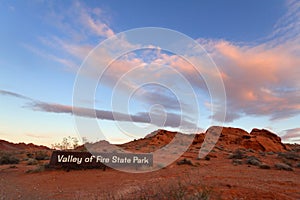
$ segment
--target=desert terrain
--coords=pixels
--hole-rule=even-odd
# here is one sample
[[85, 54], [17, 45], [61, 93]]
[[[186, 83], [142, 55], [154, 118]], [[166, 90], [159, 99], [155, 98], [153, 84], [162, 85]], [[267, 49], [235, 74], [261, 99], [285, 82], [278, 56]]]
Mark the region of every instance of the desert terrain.
[[[206, 132], [193, 135], [186, 135], [186, 137], [193, 137], [193, 141], [185, 153], [169, 166], [155, 166], [163, 169], [145, 173], [128, 173], [109, 168], [105, 170], [99, 169], [49, 169], [49, 160], [53, 150], [47, 147], [21, 143], [17, 144], [10, 143], [3, 140], [0, 141], [1, 160], [0, 171], [0, 199], [233, 199], [272, 199], [285, 200], [300, 199], [300, 145], [283, 144], [277, 135], [266, 130], [253, 129], [250, 133], [238, 128], [216, 127], [211, 127]], [[178, 133], [162, 130], [158, 130], [141, 139], [136, 140], [118, 146], [126, 151], [146, 153], [152, 152], [167, 145]], [[222, 130], [218, 141], [210, 153], [201, 159], [197, 158], [199, 151], [207, 133], [211, 133]], [[85, 151], [85, 146], [79, 146], [74, 151]], [[109, 143], [102, 141], [100, 146], [109, 148]]]

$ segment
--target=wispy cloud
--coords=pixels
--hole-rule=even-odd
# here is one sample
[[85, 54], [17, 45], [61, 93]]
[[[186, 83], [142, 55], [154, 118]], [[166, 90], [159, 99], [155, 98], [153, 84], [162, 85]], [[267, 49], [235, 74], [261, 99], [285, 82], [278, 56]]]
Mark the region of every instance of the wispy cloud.
[[15, 97], [26, 100], [32, 101], [33, 99], [30, 98], [26, 96], [20, 94], [5, 90], [0, 90], [0, 94], [2, 95], [6, 95]]
[[46, 59], [54, 61], [58, 63], [63, 67], [66, 69], [74, 71], [78, 69], [78, 64], [77, 64], [70, 59], [61, 57], [39, 49], [31, 45], [27, 44], [22, 44], [22, 46], [39, 56], [46, 58]]
[[295, 142], [300, 141], [300, 128], [294, 128], [292, 129], [288, 129], [283, 131], [282, 130], [280, 134], [282, 139], [285, 141], [290, 142]]
[[32, 133], [25, 133], [26, 136], [39, 139], [42, 138], [48, 139], [52, 137], [51, 135], [46, 136], [48, 135], [40, 135]]
[[52, 26], [49, 28], [55, 30], [56, 34], [51, 34], [52, 30], [47, 34], [41, 36], [37, 36], [37, 41], [41, 43], [35, 46], [27, 44], [23, 44], [23, 46], [38, 55], [59, 63], [65, 67], [71, 69], [73, 72], [77, 70], [83, 60], [88, 54], [94, 45], [91, 45], [91, 40], [97, 43], [115, 34], [108, 24], [108, 14], [102, 9], [97, 7], [93, 8], [88, 7], [83, 3], [78, 1], [74, 1], [67, 7], [61, 7], [53, 6], [51, 2], [48, 2], [49, 6], [48, 13], [41, 17], [47, 23]]
[[35, 111], [39, 111], [51, 113], [60, 113], [80, 116], [82, 117], [95, 118], [103, 120], [130, 122], [145, 123], [161, 126], [177, 128], [183, 124], [187, 126], [186, 128], [196, 128], [196, 126], [186, 118], [174, 113], [166, 113], [166, 118], [163, 125], [161, 119], [162, 117], [160, 113], [155, 113], [141, 112], [134, 114], [128, 114], [112, 111], [101, 110], [88, 108], [78, 107], [72, 107], [72, 106], [53, 103], [49, 103], [38, 101], [20, 94], [8, 91], [0, 90], [0, 95], [8, 95], [14, 97], [23, 99], [29, 101], [26, 107], [31, 109]]

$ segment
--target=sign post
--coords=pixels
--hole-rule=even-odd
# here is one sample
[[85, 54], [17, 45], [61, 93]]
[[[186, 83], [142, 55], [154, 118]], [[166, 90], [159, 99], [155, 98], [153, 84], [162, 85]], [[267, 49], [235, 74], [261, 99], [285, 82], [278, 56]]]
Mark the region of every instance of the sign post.
[[134, 153], [98, 153], [82, 152], [60, 151], [53, 151], [50, 161], [50, 167], [53, 168], [81, 169], [95, 168], [99, 168], [104, 170], [108, 167], [113, 168], [122, 168], [127, 167], [131, 168], [132, 167], [136, 168], [145, 167], [153, 167], [153, 154], [141, 153], [138, 154]]

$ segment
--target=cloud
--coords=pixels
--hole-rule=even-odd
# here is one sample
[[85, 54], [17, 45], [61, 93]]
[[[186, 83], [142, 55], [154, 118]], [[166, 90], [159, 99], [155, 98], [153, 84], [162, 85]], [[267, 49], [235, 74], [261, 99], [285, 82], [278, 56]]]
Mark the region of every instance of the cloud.
[[280, 18], [274, 26], [274, 31], [265, 39], [272, 41], [272, 43], [279, 44], [284, 42], [288, 40], [294, 39], [295, 37], [299, 36], [300, 30], [300, 20], [299, 22], [300, 16], [300, 2], [296, 0], [286, 0], [287, 11], [285, 15]]
[[88, 7], [83, 3], [78, 1], [73, 1], [68, 7], [62, 6], [64, 7], [53, 6], [52, 2], [48, 2], [48, 12], [40, 18], [50, 25], [51, 25], [49, 33], [52, 33], [54, 28], [56, 34], [45, 34], [42, 36], [37, 36], [37, 39], [41, 46], [34, 46], [27, 44], [23, 44], [23, 46], [38, 55], [61, 64], [65, 67], [73, 70], [73, 72], [77, 70], [83, 60], [94, 47], [94, 45], [89, 44], [93, 41], [99, 42], [115, 34], [109, 25], [109, 14], [102, 9], [97, 7], [93, 8]]
[[78, 65], [74, 62], [72, 60], [68, 59], [58, 56], [52, 54], [41, 50], [35, 47], [28, 44], [22, 44], [22, 46], [34, 53], [45, 58], [56, 62], [61, 64], [64, 67], [66, 67], [66, 69], [71, 69], [73, 71], [78, 69]]
[[283, 135], [281, 136], [282, 140], [291, 142], [295, 142], [300, 141], [300, 128], [292, 128], [294, 129], [289, 129], [282, 131], [281, 131], [280, 135]]
[[[81, 23], [87, 27], [88, 28], [95, 34], [101, 37], [106, 37], [106, 38], [110, 37], [114, 35], [114, 31], [105, 23], [104, 23], [99, 20], [93, 18], [89, 13], [87, 9], [82, 9], [82, 5], [79, 5], [80, 9], [80, 15]], [[101, 12], [101, 11], [97, 14], [97, 16], [98, 18]]]
[[[226, 122], [231, 122], [244, 116], [268, 116], [272, 121], [300, 115], [300, 82], [299, 78], [300, 70], [300, 26], [299, 1], [293, 0], [287, 0], [287, 13], [274, 25], [273, 33], [253, 44], [235, 43], [230, 41], [201, 38], [197, 40], [208, 52], [218, 66], [225, 85], [227, 97], [227, 111]], [[90, 8], [79, 2], [74, 2], [67, 10], [52, 10], [49, 18], [62, 34], [59, 38], [55, 36], [39, 37], [40, 41], [45, 45], [60, 52], [60, 55], [50, 55], [49, 58], [68, 66], [78, 66], [92, 48], [91, 39], [96, 43], [115, 34], [109, 23], [105, 10], [98, 8]], [[129, 78], [122, 80], [120, 89], [125, 92], [135, 90], [140, 87], [139, 80], [158, 81], [163, 80], [167, 83], [180, 88], [180, 84], [169, 71], [161, 68], [146, 68], [151, 64], [171, 66], [186, 78], [196, 92], [208, 94], [206, 84], [199, 76], [191, 65], [177, 55], [170, 55], [158, 50], [153, 58], [148, 54], [141, 56], [135, 52], [125, 55], [112, 63], [103, 76], [100, 83], [112, 89], [124, 75], [130, 73], [135, 66], [140, 66], [143, 72], [134, 74], [135, 83]], [[147, 105], [152, 105], [159, 102], [170, 111], [174, 112], [179, 111], [178, 101], [174, 96], [165, 94], [158, 88], [144, 89], [135, 95], [138, 100]], [[108, 48], [101, 58], [91, 58], [94, 63], [98, 63], [98, 68], [101, 64], [113, 59], [109, 51], [117, 48], [121, 49], [133, 45], [124, 38], [117, 47]], [[188, 109], [192, 110], [189, 99], [179, 99]], [[91, 78], [97, 78], [94, 73], [97, 68], [93, 68], [87, 75]], [[221, 120], [223, 114], [216, 112], [212, 118]], [[202, 68], [200, 72], [213, 76], [210, 71]], [[78, 68], [74, 68], [74, 74]], [[182, 87], [180, 91], [186, 91]]]
[[132, 122], [153, 124], [159, 126], [171, 127], [176, 128], [183, 124], [185, 127], [183, 128], [196, 128], [196, 126], [185, 117], [174, 113], [166, 113], [165, 123], [162, 124], [162, 116], [160, 112], [154, 112], [150, 113], [146, 112], [140, 112], [136, 114], [127, 114], [113, 111], [99, 110], [95, 109], [78, 107], [74, 107], [66, 105], [52, 103], [48, 103], [35, 100], [20, 94], [4, 90], [0, 90], [0, 95], [7, 95], [18, 98], [29, 100], [29, 102], [26, 107], [31, 109], [35, 111], [39, 111], [51, 113], [60, 113], [69, 114], [73, 115], [74, 114], [78, 116], [90, 118], [95, 118], [103, 120], [117, 121], [126, 122]]
[[2, 95], [6, 95], [16, 97], [21, 99], [33, 101], [31, 100], [34, 100], [26, 96], [20, 94], [5, 90], [0, 90], [0, 94]]
[[100, 110], [87, 108], [75, 107], [65, 105], [48, 103], [40, 102], [33, 102], [28, 106], [33, 110], [46, 112], [57, 113], [71, 114], [71, 115], [75, 114], [78, 116], [91, 118], [95, 118], [103, 120], [117, 121], [124, 122], [132, 122], [153, 124], [158, 126], [162, 125], [166, 127], [178, 128], [181, 123], [189, 126], [184, 128], [195, 128], [195, 125], [187, 120], [183, 119], [180, 115], [173, 113], [166, 113], [165, 123], [161, 125], [161, 120], [162, 116], [158, 114], [152, 113], [150, 116], [148, 112], [140, 112], [136, 114], [131, 115], [113, 111]]
[[44, 135], [40, 135], [31, 133], [27, 133], [24, 135], [34, 138], [39, 138], [37, 139], [43, 138], [48, 139], [52, 137], [50, 136]]
[[300, 50], [300, 35], [299, 24], [300, 20], [299, 11], [300, 4], [296, 1], [290, 1], [288, 12], [274, 27], [274, 32], [267, 38], [265, 42], [253, 45], [243, 44], [237, 44], [229, 41], [221, 40], [211, 40], [199, 39], [198, 41], [207, 49], [221, 71], [226, 90], [227, 98], [228, 102], [227, 107], [229, 117], [226, 121], [233, 121], [245, 115], [252, 116], [269, 116], [271, 120], [277, 120], [292, 117], [300, 114], [300, 81], [299, 77], [300, 71], [300, 58], [299, 54]]

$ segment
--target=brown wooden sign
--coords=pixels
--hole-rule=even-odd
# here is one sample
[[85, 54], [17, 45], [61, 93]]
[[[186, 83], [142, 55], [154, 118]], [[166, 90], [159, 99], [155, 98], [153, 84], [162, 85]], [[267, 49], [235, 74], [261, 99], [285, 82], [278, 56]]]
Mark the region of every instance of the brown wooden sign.
[[104, 169], [107, 167], [117, 168], [122, 167], [139, 167], [146, 166], [151, 167], [153, 164], [153, 154], [146, 154], [124, 153], [100, 153], [80, 152], [58, 151], [53, 151], [50, 161], [50, 167], [57, 168], [100, 168]]

